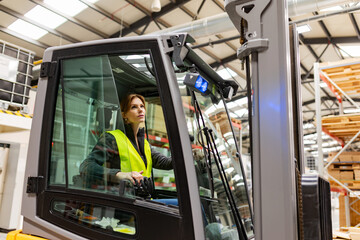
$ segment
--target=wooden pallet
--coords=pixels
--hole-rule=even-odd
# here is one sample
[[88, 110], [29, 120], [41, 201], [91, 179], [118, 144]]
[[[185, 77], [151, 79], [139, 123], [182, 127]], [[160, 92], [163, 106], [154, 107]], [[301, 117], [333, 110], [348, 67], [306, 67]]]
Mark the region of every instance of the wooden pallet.
[[[337, 85], [348, 95], [354, 95], [360, 93], [360, 58], [355, 58], [351, 59], [348, 59], [341, 61], [329, 63], [321, 64], [320, 67], [323, 72]], [[343, 94], [336, 88], [333, 89], [341, 96]]]
[[330, 165], [328, 169], [331, 170], [360, 170], [360, 162], [334, 162], [334, 163]]
[[[322, 124], [323, 130], [331, 135], [332, 135], [341, 139], [344, 141], [349, 140], [359, 131], [360, 131], [360, 114], [348, 114], [344, 115], [331, 116], [323, 117], [322, 120]], [[360, 136], [357, 138], [360, 139]]]
[[[339, 181], [343, 184], [346, 184], [349, 189], [354, 190], [360, 190], [360, 181], [358, 180], [337, 180]], [[329, 180], [331, 188], [342, 188], [342, 186], [341, 186], [336, 182], [330, 179]]]

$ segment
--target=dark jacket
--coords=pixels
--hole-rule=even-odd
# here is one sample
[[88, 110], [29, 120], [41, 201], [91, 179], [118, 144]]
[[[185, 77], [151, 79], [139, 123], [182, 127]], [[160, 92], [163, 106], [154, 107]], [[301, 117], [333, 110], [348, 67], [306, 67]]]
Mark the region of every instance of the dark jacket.
[[[92, 151], [80, 166], [80, 174], [85, 177], [87, 184], [85, 185], [101, 184], [104, 180], [104, 174], [108, 182], [117, 183], [116, 174], [121, 171], [121, 167], [117, 144], [114, 136], [109, 133], [105, 133], [99, 140]], [[142, 158], [147, 167], [147, 163], [144, 152], [144, 147], [145, 133], [144, 128], [140, 129], [137, 135], [140, 149], [138, 149], [132, 129], [130, 125], [126, 125], [126, 134], [129, 139]], [[151, 148], [151, 155], [153, 164], [153, 168], [168, 170], [173, 169], [171, 158], [165, 156]]]

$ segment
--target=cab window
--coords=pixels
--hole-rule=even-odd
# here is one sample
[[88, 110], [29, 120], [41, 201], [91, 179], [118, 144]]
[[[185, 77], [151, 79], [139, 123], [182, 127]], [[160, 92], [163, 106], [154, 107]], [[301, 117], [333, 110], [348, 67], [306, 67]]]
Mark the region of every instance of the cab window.
[[[239, 214], [242, 227], [249, 238], [254, 236], [250, 202], [245, 183], [246, 185], [246, 178], [242, 166], [243, 162], [239, 154], [236, 146], [237, 142], [234, 135], [232, 128], [236, 128], [236, 124], [234, 124], [230, 121], [225, 107], [225, 103], [216, 89], [216, 86], [212, 85], [211, 89], [215, 89], [210, 94], [198, 92], [184, 84], [187, 72], [177, 73], [177, 77], [182, 100], [183, 109], [186, 117], [187, 128], [191, 141], [192, 150], [203, 214], [204, 229], [207, 239], [243, 239], [238, 235], [237, 220]], [[235, 206], [231, 206], [232, 199]]]
[[[137, 197], [146, 198], [168, 204], [177, 205], [177, 193], [170, 146], [166, 126], [154, 71], [153, 61], [149, 52], [131, 54], [107, 55], [67, 59], [62, 60], [60, 66], [60, 81], [58, 88], [51, 146], [51, 159], [49, 169], [48, 186], [57, 187], [83, 191], [97, 193], [134, 199]], [[138, 94], [144, 98], [145, 120], [140, 123], [137, 135], [138, 145], [135, 140], [135, 135], [131, 125], [126, 122], [122, 101], [130, 94]], [[126, 172], [137, 171], [143, 165], [145, 170], [143, 174], [148, 173], [147, 181], [134, 183], [128, 179], [121, 179], [116, 175], [120, 172]], [[53, 204], [55, 213], [64, 215], [68, 206], [66, 202], [57, 201]], [[89, 208], [85, 208], [84, 214], [91, 214]], [[75, 203], [79, 206], [88, 205], [84, 203]], [[106, 206], [96, 206], [97, 210]], [[99, 212], [98, 220], [103, 218]], [[127, 226], [134, 227], [132, 222]], [[76, 216], [73, 221], [79, 221]], [[134, 157], [140, 162], [133, 161]]]

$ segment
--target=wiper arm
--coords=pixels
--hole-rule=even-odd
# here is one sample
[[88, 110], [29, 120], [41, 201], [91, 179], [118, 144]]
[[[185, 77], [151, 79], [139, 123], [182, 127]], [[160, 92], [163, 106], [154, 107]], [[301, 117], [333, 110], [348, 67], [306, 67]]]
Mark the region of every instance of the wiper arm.
[[[197, 120], [199, 129], [204, 132], [205, 138], [206, 136], [207, 148], [208, 152], [204, 150], [208, 160], [208, 166], [211, 178], [212, 188], [214, 187], [212, 171], [211, 166], [211, 152], [213, 155], [215, 164], [216, 164], [220, 177], [224, 187], [227, 198], [228, 198], [231, 210], [233, 213], [236, 226], [238, 230], [240, 239], [243, 240], [249, 240], [246, 233], [245, 228], [241, 220], [241, 217], [236, 205], [230, 186], [226, 178], [225, 171], [223, 166], [221, 162], [220, 156], [216, 145], [212, 130], [206, 127], [203, 115], [202, 115], [200, 107], [198, 103], [195, 95], [192, 90], [192, 97], [194, 101], [195, 111], [197, 119], [201, 118], [204, 127], [200, 129], [200, 124]], [[203, 139], [201, 134], [202, 143], [204, 143]], [[212, 191], [212, 198], [213, 196], [213, 189]], [[205, 149], [205, 146], [201, 146], [204, 148]]]
[[199, 105], [197, 101], [196, 97], [193, 91], [191, 93], [193, 101], [194, 101], [194, 106], [197, 122], [196, 120], [198, 129], [200, 129], [199, 134], [201, 139], [201, 143], [200, 143], [204, 150], [205, 159], [208, 161], [205, 161], [206, 170], [209, 180], [209, 186], [211, 194], [211, 197], [213, 200], [214, 196], [214, 182], [211, 163], [211, 158], [210, 153], [208, 153], [207, 149], [204, 145], [204, 141], [203, 137], [201, 133], [200, 119], [201, 118], [203, 126], [205, 126], [205, 122]]
[[233, 194], [232, 194], [230, 186], [228, 180], [227, 182], [225, 171], [223, 166], [221, 160], [215, 141], [214, 135], [212, 130], [207, 128], [208, 127], [204, 127], [204, 131], [206, 139], [208, 142], [211, 149], [212, 154], [213, 152], [215, 162], [219, 172], [220, 177], [224, 187], [226, 195], [227, 195], [231, 209], [234, 215], [235, 222], [238, 230], [240, 234], [240, 239], [245, 240], [247, 240], [247, 234], [244, 226], [241, 220], [241, 217], [236, 205]]

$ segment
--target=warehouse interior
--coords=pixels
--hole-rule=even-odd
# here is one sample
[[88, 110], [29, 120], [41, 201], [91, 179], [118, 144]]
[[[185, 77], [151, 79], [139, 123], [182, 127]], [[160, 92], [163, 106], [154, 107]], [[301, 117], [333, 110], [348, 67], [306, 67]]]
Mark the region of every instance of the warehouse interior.
[[[218, 0], [48, 0], [0, 0], [0, 85], [0, 114], [0, 171], [0, 230], [22, 229], [21, 204], [21, 197], [24, 187], [24, 180], [29, 140], [41, 65], [44, 53], [47, 48], [95, 40], [172, 33], [188, 33], [196, 40], [189, 45], [202, 59], [224, 79], [233, 80], [239, 85], [238, 93], [227, 104], [244, 161], [248, 179], [251, 186], [251, 139], [249, 135], [249, 124], [246, 73], [243, 62], [237, 58], [237, 50], [240, 46], [240, 34], [231, 22], [225, 10], [225, 1]], [[288, 0], [289, 25], [296, 24], [298, 34], [300, 75], [302, 108], [303, 138], [303, 148], [305, 173], [318, 173], [330, 182], [333, 235], [334, 239], [360, 239], [360, 206], [359, 201], [360, 195], [360, 101], [360, 2], [353, 0], [330, 0], [324, 1]], [[19, 81], [16, 77], [19, 73], [22, 77], [20, 86], [22, 92], [17, 99], [2, 97], [15, 89], [15, 85], [9, 89], [7, 83]]]

